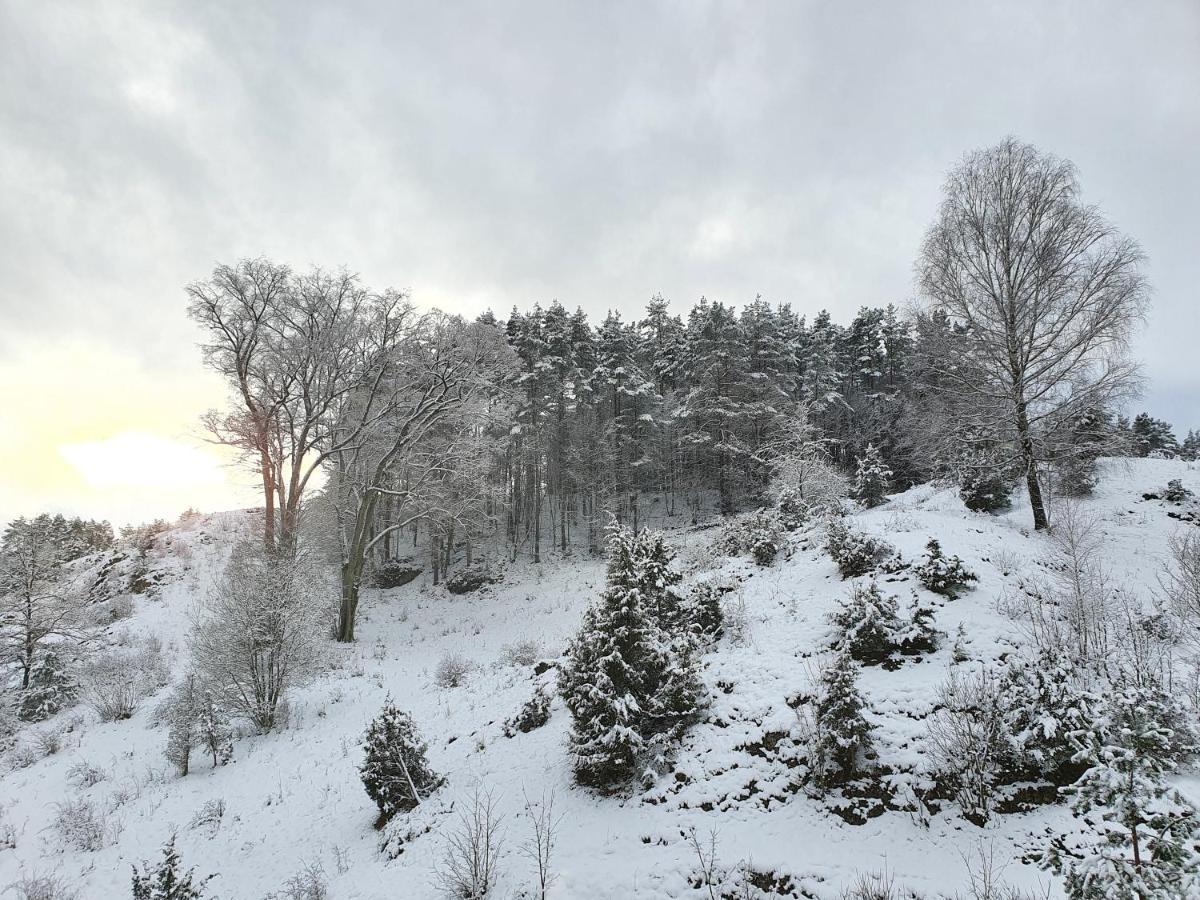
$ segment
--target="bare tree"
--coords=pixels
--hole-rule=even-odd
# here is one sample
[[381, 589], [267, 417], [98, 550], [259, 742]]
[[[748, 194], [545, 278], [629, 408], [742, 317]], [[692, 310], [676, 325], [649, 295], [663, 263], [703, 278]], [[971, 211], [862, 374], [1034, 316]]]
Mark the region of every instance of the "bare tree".
[[206, 363], [225, 378], [234, 397], [235, 411], [222, 415], [212, 410], [203, 421], [215, 441], [240, 450], [261, 477], [265, 506], [264, 546], [293, 550], [303, 494], [327, 456], [358, 440], [365, 429], [388, 410], [376, 401], [395, 357], [393, 349], [413, 311], [404, 294], [396, 291], [370, 292], [345, 269], [334, 274], [315, 268], [303, 276], [263, 258], [216, 267], [209, 281], [189, 284], [189, 315], [205, 331], [204, 356]]
[[467, 807], [460, 813], [458, 826], [448, 834], [442, 861], [435, 874], [442, 894], [448, 900], [484, 900], [495, 885], [498, 874], [499, 857], [502, 846], [502, 833], [503, 815], [499, 813], [494, 795], [476, 790]]
[[1043, 432], [1075, 412], [1112, 407], [1136, 391], [1139, 371], [1128, 355], [1128, 342], [1145, 309], [1148, 291], [1141, 270], [1143, 255], [1136, 242], [1119, 234], [1095, 207], [1082, 203], [1074, 165], [1009, 137], [996, 146], [968, 154], [947, 180], [938, 218], [926, 236], [918, 266], [920, 287], [933, 308], [950, 316], [967, 359], [946, 355], [936, 365], [939, 388], [975, 400], [984, 425], [1005, 438], [1026, 479], [1036, 530], [1049, 526], [1037, 468], [1048, 452], [1041, 443]]
[[44, 646], [48, 641], [60, 639], [78, 640], [84, 637], [81, 619], [83, 605], [81, 595], [69, 577], [66, 564], [67, 554], [58, 539], [58, 533], [44, 516], [34, 520], [16, 519], [6, 528], [0, 552], [0, 658], [17, 666], [21, 673], [21, 688], [29, 688], [32, 671]]
[[547, 793], [543, 791], [540, 801], [532, 801], [525, 794], [525, 811], [530, 816], [532, 834], [522, 848], [523, 854], [533, 862], [536, 868], [537, 880], [537, 900], [546, 900], [549, 888], [556, 879], [551, 864], [556, 838], [556, 833], [563, 818], [562, 814], [555, 815], [555, 795], [553, 791]]
[[[346, 430], [354, 433], [352, 440], [338, 432], [326, 457], [331, 462], [331, 496], [336, 504], [342, 542], [341, 597], [336, 634], [339, 641], [352, 641], [360, 588], [369, 552], [389, 535], [433, 516], [436, 510], [461, 516], [433, 488], [454, 471], [454, 462], [465, 452], [464, 441], [472, 429], [446, 429], [452, 416], [487, 394], [501, 376], [511, 353], [496, 328], [441, 314], [430, 314], [414, 322], [394, 348], [387, 376], [348, 403]], [[372, 403], [387, 410], [366, 426], [358, 405]], [[386, 497], [390, 502], [390, 521], [377, 528], [377, 508]]]
[[274, 728], [287, 689], [311, 673], [319, 657], [321, 635], [328, 626], [321, 575], [303, 554], [291, 556], [262, 552], [244, 546], [237, 548], [223, 576], [206, 602], [195, 612], [191, 642], [194, 663], [205, 684], [220, 692], [222, 704], [246, 717], [264, 731]]

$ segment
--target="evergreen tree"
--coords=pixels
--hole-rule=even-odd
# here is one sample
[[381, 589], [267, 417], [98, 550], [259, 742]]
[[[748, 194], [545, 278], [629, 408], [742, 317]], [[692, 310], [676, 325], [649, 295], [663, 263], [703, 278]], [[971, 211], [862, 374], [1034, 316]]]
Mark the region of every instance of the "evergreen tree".
[[857, 686], [859, 667], [849, 652], [842, 650], [822, 672], [813, 712], [813, 739], [810, 748], [810, 778], [820, 792], [846, 782], [861, 771], [864, 757], [871, 749], [871, 726], [863, 716], [865, 703]]
[[1158, 687], [1127, 684], [1115, 687], [1108, 695], [1105, 712], [1076, 738], [1080, 748], [1076, 758], [1089, 766], [1072, 790], [1074, 812], [1099, 829], [1094, 841], [1084, 848], [1069, 847], [1061, 837], [1054, 840], [1043, 859], [1045, 865], [1066, 877], [1067, 894], [1073, 900], [1182, 900], [1200, 893], [1200, 858], [1196, 843], [1200, 828], [1196, 809], [1165, 783], [1180, 758], [1195, 751], [1195, 736], [1185, 716], [1172, 699]]
[[896, 648], [901, 626], [897, 613], [897, 601], [893, 595], [884, 596], [875, 581], [868, 584], [854, 584], [849, 597], [842, 602], [841, 608], [831, 615], [831, 621], [841, 632], [837, 647], [849, 653], [854, 659], [869, 665], [883, 662]]
[[194, 867], [183, 873], [181, 860], [175, 845], [176, 838], [173, 834], [163, 849], [163, 859], [151, 869], [148, 864], [140, 871], [134, 866], [132, 882], [132, 900], [201, 900], [205, 895], [204, 886], [216, 876], [214, 874], [197, 880]]
[[1200, 434], [1195, 430], [1190, 429], [1185, 439], [1180, 446], [1180, 456], [1187, 461], [1196, 461], [1200, 456]]
[[414, 809], [442, 784], [444, 779], [431, 769], [426, 758], [427, 748], [410, 716], [396, 707], [389, 699], [378, 716], [369, 725], [364, 738], [364, 759], [359, 770], [366, 791], [381, 811], [376, 824], [379, 828], [398, 813]]
[[1142, 411], [1135, 417], [1131, 427], [1132, 449], [1135, 456], [1144, 457], [1154, 454], [1176, 455], [1180, 449], [1176, 438], [1169, 423], [1163, 420], [1155, 418]]
[[933, 608], [924, 602], [914, 589], [911, 600], [909, 622], [898, 629], [895, 641], [905, 653], [931, 653], [937, 649], [940, 635], [935, 626]]
[[632, 777], [647, 744], [643, 733], [644, 705], [653, 688], [652, 673], [660, 669], [656, 631], [638, 585], [635, 538], [629, 530], [613, 528], [608, 541], [609, 558], [606, 589], [585, 612], [580, 630], [567, 648], [566, 660], [559, 673], [559, 689], [574, 721], [569, 743], [575, 756], [574, 769], [577, 782], [606, 791], [614, 788]]
[[852, 496], [868, 508], [877, 506], [884, 502], [889, 488], [892, 472], [883, 461], [879, 453], [873, 445], [868, 444], [863, 456], [857, 459], [857, 469]]
[[945, 556], [937, 539], [932, 538], [927, 542], [925, 554], [913, 572], [927, 589], [952, 599], [957, 596], [959, 590], [967, 587], [978, 580], [977, 576], [966, 568], [962, 561], [957, 555], [949, 557]]
[[32, 668], [29, 686], [18, 694], [16, 711], [19, 720], [33, 722], [42, 721], [74, 703], [78, 690], [78, 686], [68, 667], [55, 650], [45, 650]]

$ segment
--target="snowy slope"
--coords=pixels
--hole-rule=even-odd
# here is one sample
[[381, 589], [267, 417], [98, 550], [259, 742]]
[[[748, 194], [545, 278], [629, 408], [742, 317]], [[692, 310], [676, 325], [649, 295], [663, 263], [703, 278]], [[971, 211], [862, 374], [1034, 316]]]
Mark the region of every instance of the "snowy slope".
[[[548, 726], [507, 739], [501, 725], [531, 694], [533, 667], [504, 663], [505, 645], [536, 639], [545, 657], [556, 656], [603, 582], [603, 562], [578, 558], [511, 568], [502, 584], [456, 598], [424, 581], [365, 597], [357, 645], [331, 645], [329, 670], [294, 695], [289, 725], [276, 734], [238, 738], [232, 765], [176, 778], [162, 757], [166, 729], [153, 725], [153, 698], [130, 721], [101, 724], [81, 706], [26, 731], [69, 728], [59, 752], [22, 769], [6, 763], [0, 771], [0, 801], [16, 847], [0, 850], [0, 888], [24, 873], [55, 871], [88, 898], [127, 897], [130, 864], [154, 857], [173, 829], [184, 860], [204, 874], [220, 873], [210, 889], [224, 900], [260, 900], [309, 863], [323, 867], [333, 900], [435, 897], [432, 873], [457, 813], [450, 808], [480, 786], [493, 792], [506, 818], [500, 897], [516, 897], [532, 886], [532, 866], [520, 851], [529, 831], [523, 797], [553, 789], [562, 818], [554, 865], [560, 876], [552, 895], [561, 898], [695, 897], [696, 854], [683, 835], [693, 827], [706, 845], [714, 830], [720, 864], [780, 873], [795, 894], [836, 898], [858, 872], [888, 867], [899, 884], [928, 895], [961, 891], [967, 878], [964, 857], [983, 843], [1007, 860], [1035, 847], [1043, 830], [1069, 828], [1070, 815], [1061, 807], [1003, 815], [981, 830], [950, 810], [929, 817], [891, 810], [854, 825], [797, 789], [785, 757], [797, 715], [787, 701], [805, 690], [832, 634], [826, 617], [848, 590], [814, 533], [798, 533], [790, 557], [765, 570], [745, 560], [718, 560], [715, 572], [695, 569], [713, 532], [695, 529], [671, 535], [691, 576], [725, 579], [747, 615], [744, 640], [727, 637], [705, 658], [704, 678], [714, 697], [709, 718], [692, 730], [678, 754], [675, 772], [642, 795], [602, 800], [572, 786], [566, 746], [568, 715], [557, 699]], [[861, 681], [877, 731], [879, 763], [891, 770], [897, 795], [925, 775], [924, 724], [950, 664], [952, 636], [962, 623], [972, 662], [996, 660], [1022, 643], [1020, 627], [996, 603], [1046, 553], [1045, 538], [1028, 531], [1028, 513], [1017, 498], [1012, 512], [996, 517], [969, 513], [953, 492], [921, 485], [851, 519], [855, 527], [887, 538], [907, 560], [916, 560], [931, 536], [981, 576], [977, 588], [952, 601], [936, 598], [938, 628], [950, 635], [940, 651], [892, 670], [866, 668]], [[388, 695], [413, 715], [429, 744], [430, 764], [448, 777], [439, 802], [418, 813], [423, 833], [394, 860], [380, 853], [374, 808], [357, 778], [360, 734]], [[1168, 515], [1170, 505], [1141, 498], [1176, 477], [1200, 494], [1200, 474], [1179, 461], [1107, 461], [1102, 485], [1086, 505], [1104, 520], [1109, 565], [1116, 580], [1148, 594], [1169, 533], [1186, 525]], [[177, 671], [185, 668], [187, 611], [220, 570], [232, 544], [250, 527], [245, 512], [203, 518], [164, 536], [155, 552], [166, 575], [154, 596], [135, 596], [135, 615], [111, 628], [160, 637]], [[51, 826], [58, 803], [82, 797], [106, 812], [115, 832], [109, 845], [91, 853], [63, 852]], [[446, 653], [460, 653], [478, 666], [460, 688], [437, 688], [433, 669]], [[81, 759], [104, 769], [104, 779], [89, 787], [77, 787], [68, 773]], [[1036, 869], [1013, 862], [1005, 879], [1031, 888], [1049, 879]], [[906, 607], [915, 578], [903, 571], [881, 585]], [[220, 818], [200, 814], [224, 803]]]

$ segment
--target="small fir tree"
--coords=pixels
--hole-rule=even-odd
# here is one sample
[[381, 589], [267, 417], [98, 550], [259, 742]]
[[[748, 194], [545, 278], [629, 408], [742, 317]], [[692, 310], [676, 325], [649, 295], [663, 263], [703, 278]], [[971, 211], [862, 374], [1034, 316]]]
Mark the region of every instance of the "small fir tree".
[[821, 792], [850, 780], [862, 770], [862, 760], [871, 747], [871, 725], [863, 716], [865, 704], [857, 685], [859, 666], [848, 652], [842, 649], [820, 675], [819, 691], [813, 705], [813, 737], [810, 749], [810, 778], [815, 787]]
[[1082, 773], [1085, 767], [1074, 760], [1078, 751], [1077, 739], [1100, 717], [1099, 698], [1084, 687], [1085, 679], [1074, 663], [1059, 652], [1042, 649], [1031, 659], [1018, 659], [1010, 663], [1001, 680], [1001, 693], [1006, 699], [1006, 723], [1016, 767], [1032, 775], [1045, 778], [1058, 785], [1073, 783]]
[[957, 556], [946, 557], [936, 539], [931, 538], [926, 545], [926, 550], [921, 562], [915, 567], [914, 571], [920, 581], [927, 589], [950, 598], [955, 598], [960, 590], [977, 581], [977, 576], [965, 567], [961, 559]]
[[175, 847], [175, 835], [172, 835], [163, 849], [163, 858], [153, 869], [147, 863], [141, 871], [135, 866], [133, 871], [132, 886], [132, 900], [201, 900], [205, 895], [204, 886], [216, 876], [212, 875], [200, 879], [196, 878], [194, 868], [183, 871], [180, 857]]
[[896, 643], [904, 653], [932, 653], [938, 648], [940, 635], [934, 623], [934, 609], [922, 600], [917, 593], [913, 590], [910, 606], [909, 622], [900, 627], [896, 636]]
[[1099, 830], [1094, 840], [1083, 847], [1069, 846], [1063, 838], [1056, 838], [1043, 858], [1043, 865], [1065, 876], [1067, 893], [1071, 900], [1178, 900], [1200, 894], [1200, 856], [1197, 852], [1197, 810], [1166, 785], [1166, 777], [1183, 757], [1195, 751], [1195, 735], [1181, 709], [1158, 686], [1117, 685], [1108, 696], [1104, 713], [1078, 736], [1078, 758], [1089, 766], [1072, 789], [1074, 812]]
[[893, 595], [883, 595], [876, 583], [872, 581], [868, 584], [857, 584], [853, 586], [850, 596], [842, 602], [841, 608], [831, 616], [831, 622], [841, 631], [836, 648], [846, 651], [856, 660], [868, 665], [878, 664], [887, 659], [896, 648], [901, 625], [897, 613], [897, 601]]
[[381, 812], [375, 826], [381, 827], [397, 813], [414, 809], [442, 784], [444, 779], [431, 769], [426, 758], [427, 748], [410, 716], [388, 700], [379, 715], [369, 725], [364, 737], [364, 760], [360, 767], [360, 775], [366, 791]]
[[885, 502], [893, 473], [872, 443], [868, 445], [862, 457], [857, 458], [857, 467], [852, 496], [868, 508], [872, 508]]
[[215, 700], [211, 692], [204, 689], [198, 698], [195, 728], [198, 745], [212, 758], [213, 767], [226, 764], [232, 759], [233, 750], [232, 741], [232, 732], [226, 712]]

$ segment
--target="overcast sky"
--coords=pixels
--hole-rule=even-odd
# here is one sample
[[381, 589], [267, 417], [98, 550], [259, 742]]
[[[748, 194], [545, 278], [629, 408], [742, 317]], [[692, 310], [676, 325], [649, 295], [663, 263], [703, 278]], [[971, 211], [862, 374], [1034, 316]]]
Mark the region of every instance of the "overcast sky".
[[1145, 247], [1155, 296], [1152, 318], [1138, 345], [1152, 383], [1144, 405], [1183, 431], [1200, 425], [1196, 355], [1200, 329], [1200, 1], [1132, 3], [566, 3], [51, 2], [0, 1], [0, 515], [54, 507], [122, 520], [255, 501], [246, 477], [224, 467], [195, 441], [197, 414], [222, 400], [222, 387], [202, 370], [181, 289], [220, 263], [259, 253], [296, 265], [347, 264], [370, 285], [410, 288], [417, 302], [469, 313], [557, 299], [598, 316], [611, 306], [631, 316], [657, 291], [684, 309], [701, 295], [739, 305], [757, 294], [846, 321], [860, 305], [905, 301], [913, 292], [913, 261], [947, 169], [966, 151], [1014, 134], [1077, 163], [1085, 195]]

